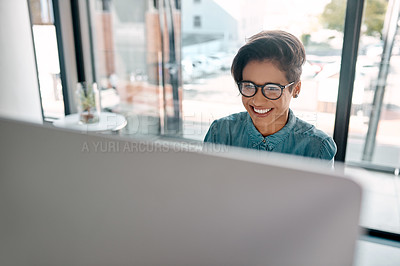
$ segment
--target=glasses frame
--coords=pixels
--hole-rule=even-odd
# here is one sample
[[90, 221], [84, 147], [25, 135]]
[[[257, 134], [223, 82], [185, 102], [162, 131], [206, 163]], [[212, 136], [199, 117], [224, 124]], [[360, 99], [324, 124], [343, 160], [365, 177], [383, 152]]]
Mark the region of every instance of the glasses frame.
[[[257, 94], [258, 90], [258, 88], [261, 88], [261, 91], [264, 97], [270, 100], [277, 100], [282, 96], [283, 92], [283, 90], [292, 85], [295, 83], [294, 81], [287, 84], [288, 85], [283, 85], [275, 83], [267, 83], [263, 85], [257, 85], [250, 81], [245, 80], [237, 82], [237, 83], [239, 90], [242, 96], [249, 98], [252, 97]], [[267, 85], [273, 85], [278, 86], [281, 90], [279, 97], [275, 98], [271, 98], [267, 96], [266, 95], [264, 89]], [[249, 96], [243, 94], [241, 88], [241, 84], [243, 84], [244, 83], [250, 83], [255, 86], [255, 91], [253, 95]]]

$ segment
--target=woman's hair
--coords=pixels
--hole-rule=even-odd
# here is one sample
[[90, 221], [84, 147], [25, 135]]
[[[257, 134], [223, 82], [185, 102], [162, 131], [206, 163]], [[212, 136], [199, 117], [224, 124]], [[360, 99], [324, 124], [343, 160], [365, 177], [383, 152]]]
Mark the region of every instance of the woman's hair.
[[269, 60], [273, 62], [281, 71], [285, 72], [286, 77], [289, 82], [299, 82], [302, 71], [302, 66], [305, 62], [305, 50], [303, 45], [297, 37], [287, 32], [278, 30], [273, 31], [263, 31], [249, 38], [246, 44], [240, 48], [233, 61], [231, 69], [231, 72], [235, 81], [238, 82], [242, 80], [242, 75], [244, 67], [251, 61], [261, 61]]

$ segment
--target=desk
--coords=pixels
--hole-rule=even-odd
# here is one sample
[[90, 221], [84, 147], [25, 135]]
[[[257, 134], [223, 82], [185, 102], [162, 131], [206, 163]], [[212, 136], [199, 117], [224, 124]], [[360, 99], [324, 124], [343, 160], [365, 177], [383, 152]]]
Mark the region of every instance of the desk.
[[117, 131], [123, 129], [127, 125], [127, 121], [124, 116], [115, 113], [107, 112], [101, 112], [99, 116], [99, 123], [87, 124], [81, 123], [79, 120], [79, 114], [74, 114], [68, 115], [60, 119], [53, 122], [54, 127], [64, 128], [82, 131], [91, 132], [98, 132]]

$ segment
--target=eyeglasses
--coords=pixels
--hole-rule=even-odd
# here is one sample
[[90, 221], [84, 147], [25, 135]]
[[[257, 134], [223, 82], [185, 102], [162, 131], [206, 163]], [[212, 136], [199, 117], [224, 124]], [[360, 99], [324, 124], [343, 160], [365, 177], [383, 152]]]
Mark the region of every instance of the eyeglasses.
[[241, 81], [237, 83], [240, 93], [245, 97], [253, 97], [257, 92], [259, 87], [260, 89], [261, 87], [262, 94], [267, 98], [271, 100], [276, 100], [280, 98], [282, 94], [284, 89], [294, 84], [294, 82], [292, 82], [288, 84], [283, 86], [283, 85], [273, 83], [269, 83], [262, 85], [257, 85], [252, 82], [248, 81]]

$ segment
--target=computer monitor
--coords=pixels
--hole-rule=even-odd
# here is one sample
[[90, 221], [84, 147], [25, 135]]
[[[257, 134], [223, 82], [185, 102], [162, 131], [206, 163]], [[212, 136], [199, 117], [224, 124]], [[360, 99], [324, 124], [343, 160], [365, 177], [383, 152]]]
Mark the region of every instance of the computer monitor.
[[362, 189], [352, 181], [329, 169], [320, 169], [311, 162], [299, 162], [291, 157], [272, 155], [264, 158], [261, 153], [216, 146], [213, 151], [199, 151], [181, 143], [149, 142], [138, 139], [124, 139], [110, 135], [94, 135], [4, 119], [0, 119], [1, 136], [0, 221], [0, 265], [298, 265], [352, 265], [355, 246], [359, 230], [358, 223]]

